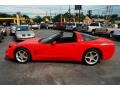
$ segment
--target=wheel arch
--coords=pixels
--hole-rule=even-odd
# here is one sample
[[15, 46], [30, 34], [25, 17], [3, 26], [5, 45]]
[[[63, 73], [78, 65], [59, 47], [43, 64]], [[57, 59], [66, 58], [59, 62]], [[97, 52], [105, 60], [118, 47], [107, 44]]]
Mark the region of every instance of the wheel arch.
[[22, 48], [23, 49], [27, 50], [27, 51], [30, 55], [31, 60], [32, 58], [32, 56], [30, 50], [25, 47], [22, 46], [18, 47], [14, 50], [14, 57], [17, 50]]
[[84, 51], [82, 57], [82, 61], [84, 57], [84, 55], [88, 52], [86, 51], [93, 50], [97, 50], [99, 53], [102, 61], [103, 57], [103, 55], [101, 50], [99, 48], [91, 47], [93, 48], [89, 48]]

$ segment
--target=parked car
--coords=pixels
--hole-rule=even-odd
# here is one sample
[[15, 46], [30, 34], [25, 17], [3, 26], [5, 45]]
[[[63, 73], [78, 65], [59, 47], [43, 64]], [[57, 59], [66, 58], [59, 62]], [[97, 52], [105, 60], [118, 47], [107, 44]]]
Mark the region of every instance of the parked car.
[[113, 32], [113, 36], [116, 40], [120, 40], [120, 23], [116, 24], [115, 23], [115, 28], [116, 28]]
[[55, 22], [53, 26], [53, 29], [64, 30], [65, 28], [65, 23], [63, 22]]
[[120, 29], [118, 29], [114, 31], [113, 34], [114, 39], [119, 40], [120, 40]]
[[1, 29], [4, 36], [7, 36], [7, 33], [8, 31], [6, 27], [2, 27], [2, 29]]
[[54, 23], [52, 22], [48, 22], [48, 29], [53, 29]]
[[77, 24], [75, 29], [73, 30], [77, 31], [82, 32], [87, 32], [88, 30], [88, 25], [83, 23], [78, 23], [80, 24]]
[[15, 35], [17, 25], [12, 25], [10, 28], [10, 35]]
[[[113, 37], [113, 34], [115, 31], [116, 33], [119, 32], [119, 28], [118, 28], [117, 24], [110, 24], [110, 25], [108, 24], [107, 25], [103, 25], [101, 28], [97, 28], [95, 29], [93, 34], [101, 34], [101, 35], [106, 35], [109, 36], [111, 38]], [[118, 31], [117, 30], [118, 30]], [[116, 32], [117, 31], [117, 32]]]
[[71, 23], [73, 22], [69, 23], [66, 23], [65, 26], [65, 30], [68, 31], [73, 31], [73, 28], [74, 30], [76, 26], [75, 23]]
[[29, 26], [29, 24], [27, 23], [21, 23], [20, 27], [21, 26]]
[[58, 61], [69, 62], [83, 62], [86, 64], [90, 65], [94, 65], [98, 63], [102, 60], [106, 60], [110, 59], [113, 55], [115, 50], [115, 46], [113, 42], [114, 41], [109, 40], [105, 38], [96, 37], [91, 35], [81, 33], [77, 32], [71, 32], [69, 36], [64, 33], [65, 32], [59, 32], [61, 33], [56, 33], [51, 35], [47, 37], [42, 39], [38, 38], [35, 38], [24, 41], [16, 44], [14, 43], [9, 43], [8, 47], [6, 50], [6, 57], [17, 61], [20, 63], [25, 63], [31, 60], [34, 61], [34, 60], [45, 61], [55, 61], [60, 62]]
[[31, 23], [30, 28], [36, 30], [40, 29], [40, 24], [32, 24]]
[[4, 37], [1, 26], [0, 29], [0, 43]]
[[41, 22], [40, 25], [40, 29], [48, 29], [47, 23], [43, 22]]
[[35, 37], [35, 33], [32, 31], [34, 30], [32, 30], [27, 26], [17, 26], [16, 28], [15, 37], [16, 42], [17, 41], [29, 39]]
[[86, 32], [93, 34], [94, 36], [95, 32], [95, 29], [98, 29], [103, 27], [104, 26], [100, 23], [95, 22], [91, 23], [88, 27], [88, 31]]

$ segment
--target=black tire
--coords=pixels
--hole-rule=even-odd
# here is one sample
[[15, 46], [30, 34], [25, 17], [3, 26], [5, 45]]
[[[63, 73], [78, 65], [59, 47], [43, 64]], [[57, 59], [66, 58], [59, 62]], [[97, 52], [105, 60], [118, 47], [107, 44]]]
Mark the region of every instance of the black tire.
[[13, 37], [16, 42], [20, 41], [18, 40], [16, 35]]
[[[90, 49], [86, 51], [83, 55], [83, 63], [87, 65], [95, 65], [100, 62], [101, 58], [101, 54], [100, 51], [99, 51], [95, 49]], [[96, 61], [94, 61], [95, 57], [93, 56], [92, 56], [91, 60], [89, 56], [89, 58], [85, 58], [88, 57], [90, 52], [94, 52], [93, 53], [94, 56], [96, 52], [97, 58], [96, 56]], [[87, 57], [87, 55], [88, 55], [88, 56]], [[89, 61], [89, 59], [90, 59], [90, 60]], [[93, 59], [93, 60], [92, 61], [92, 59]], [[95, 62], [92, 62], [93, 61]]]
[[109, 37], [112, 38], [113, 38], [113, 32], [110, 32]]
[[7, 33], [5, 33], [4, 36], [7, 36]]
[[0, 35], [0, 44], [2, 41], [2, 37]]
[[91, 34], [94, 35], [95, 35], [95, 30], [92, 30]]
[[[22, 64], [26, 63], [31, 60], [31, 55], [29, 51], [29, 50], [26, 49], [21, 47], [22, 48], [17, 48], [14, 53], [15, 60], [19, 63], [24, 63]], [[26, 52], [26, 55], [27, 59], [25, 60], [20, 60], [20, 57], [18, 60], [17, 56], [18, 52], [21, 52], [22, 51]], [[22, 58], [23, 58], [23, 57], [22, 56]]]

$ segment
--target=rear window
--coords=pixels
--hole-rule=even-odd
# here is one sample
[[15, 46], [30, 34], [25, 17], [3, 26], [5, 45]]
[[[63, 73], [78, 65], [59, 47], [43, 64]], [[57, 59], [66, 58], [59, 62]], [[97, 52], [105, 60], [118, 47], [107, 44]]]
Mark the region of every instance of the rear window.
[[99, 38], [100, 37], [89, 35], [90, 34], [81, 33], [82, 36], [85, 42], [86, 41], [95, 40]]

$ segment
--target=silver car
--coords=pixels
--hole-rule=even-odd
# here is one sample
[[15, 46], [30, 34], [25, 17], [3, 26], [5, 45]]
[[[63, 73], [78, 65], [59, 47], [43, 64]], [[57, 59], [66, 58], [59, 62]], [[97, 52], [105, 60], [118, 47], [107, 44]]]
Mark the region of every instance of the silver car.
[[16, 41], [25, 40], [30, 38], [34, 38], [35, 36], [35, 34], [33, 30], [32, 30], [27, 26], [17, 26], [16, 29], [15, 35], [15, 39]]

